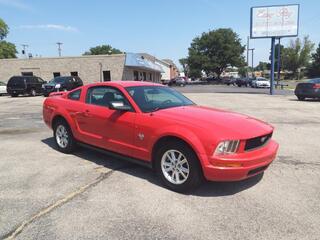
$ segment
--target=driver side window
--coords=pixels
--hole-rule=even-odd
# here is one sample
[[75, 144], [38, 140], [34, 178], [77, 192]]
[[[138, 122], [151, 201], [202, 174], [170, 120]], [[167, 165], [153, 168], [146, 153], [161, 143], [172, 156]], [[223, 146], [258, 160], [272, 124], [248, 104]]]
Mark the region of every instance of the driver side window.
[[93, 87], [89, 88], [87, 94], [86, 99], [86, 103], [105, 107], [109, 107], [111, 106], [111, 102], [123, 105], [124, 106], [128, 106], [132, 107], [128, 101], [122, 93], [122, 92], [117, 89], [111, 87], [99, 86], [97, 87]]

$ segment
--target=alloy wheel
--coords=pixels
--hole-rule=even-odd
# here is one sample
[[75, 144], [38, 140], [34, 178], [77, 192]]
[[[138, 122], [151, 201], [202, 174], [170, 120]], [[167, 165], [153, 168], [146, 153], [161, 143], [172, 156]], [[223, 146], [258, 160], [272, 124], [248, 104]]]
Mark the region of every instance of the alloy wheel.
[[67, 147], [69, 142], [69, 138], [67, 129], [63, 125], [59, 125], [56, 129], [56, 141], [59, 146], [59, 147], [64, 148], [66, 148]]
[[163, 155], [161, 159], [161, 169], [164, 176], [170, 183], [175, 184], [177, 185], [182, 184], [187, 180], [190, 172], [190, 169], [189, 164], [187, 159], [180, 151], [176, 150], [167, 150]]

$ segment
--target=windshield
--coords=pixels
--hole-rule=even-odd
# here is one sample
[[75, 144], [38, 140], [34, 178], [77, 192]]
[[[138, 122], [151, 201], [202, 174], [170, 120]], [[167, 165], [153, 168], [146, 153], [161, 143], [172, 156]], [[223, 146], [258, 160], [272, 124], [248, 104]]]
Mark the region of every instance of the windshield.
[[267, 79], [263, 78], [257, 78], [256, 81], [269, 81]]
[[190, 100], [177, 91], [167, 87], [157, 86], [139, 86], [135, 87], [127, 87], [126, 89], [132, 97], [136, 103], [143, 112], [150, 112], [168, 108], [176, 107], [181, 106], [194, 105], [194, 103]]
[[65, 81], [65, 79], [63, 78], [55, 78], [51, 80], [50, 83], [64, 83]]

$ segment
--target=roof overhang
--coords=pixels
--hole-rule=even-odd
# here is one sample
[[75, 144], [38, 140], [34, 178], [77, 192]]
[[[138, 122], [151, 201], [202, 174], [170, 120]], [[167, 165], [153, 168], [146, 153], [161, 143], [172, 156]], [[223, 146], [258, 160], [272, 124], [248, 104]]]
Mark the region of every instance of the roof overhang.
[[142, 55], [133, 53], [126, 53], [125, 66], [126, 67], [131, 67], [138, 68], [151, 71], [158, 72], [160, 73], [164, 71], [161, 66], [143, 57]]

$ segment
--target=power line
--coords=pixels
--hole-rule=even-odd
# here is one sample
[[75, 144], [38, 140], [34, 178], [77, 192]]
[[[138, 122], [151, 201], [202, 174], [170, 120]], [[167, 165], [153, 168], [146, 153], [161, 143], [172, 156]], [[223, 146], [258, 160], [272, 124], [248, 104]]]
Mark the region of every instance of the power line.
[[59, 57], [61, 57], [61, 50], [62, 52], [61, 45], [64, 43], [60, 42], [55, 43], [58, 45], [58, 49]]
[[22, 53], [25, 57], [26, 55], [26, 48], [27, 48], [30, 46], [26, 44], [21, 44], [22, 48], [23, 48]]

